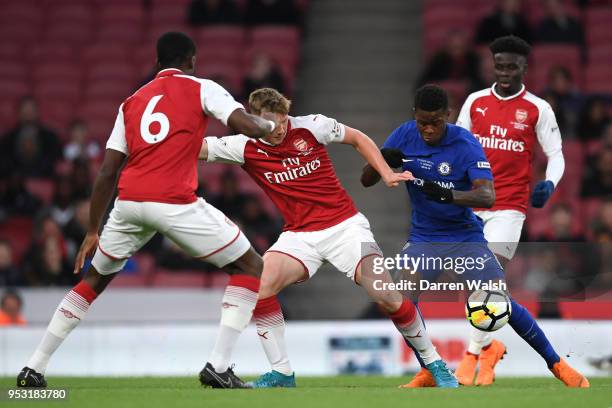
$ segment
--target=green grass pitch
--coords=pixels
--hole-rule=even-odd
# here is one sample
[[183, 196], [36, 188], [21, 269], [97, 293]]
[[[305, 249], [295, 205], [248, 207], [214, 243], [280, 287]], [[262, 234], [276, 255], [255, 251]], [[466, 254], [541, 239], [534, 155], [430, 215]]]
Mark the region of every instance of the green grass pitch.
[[493, 386], [485, 388], [465, 387], [450, 390], [434, 389], [396, 389], [397, 385], [406, 382], [409, 377], [310, 377], [298, 378], [298, 389], [248, 390], [214, 390], [201, 387], [195, 377], [82, 378], [50, 377], [50, 388], [69, 388], [69, 397], [67, 401], [49, 402], [6, 402], [6, 389], [15, 386], [14, 378], [0, 378], [0, 388], [4, 394], [0, 406], [31, 407], [49, 406], [68, 407], [144, 407], [148, 408], [187, 407], [293, 408], [310, 407], [371, 407], [375, 408], [390, 407], [488, 407], [492, 408], [509, 407], [559, 407], [596, 407], [607, 408], [612, 407], [612, 378], [592, 378], [590, 389], [567, 389], [554, 378], [502, 378], [497, 380]]

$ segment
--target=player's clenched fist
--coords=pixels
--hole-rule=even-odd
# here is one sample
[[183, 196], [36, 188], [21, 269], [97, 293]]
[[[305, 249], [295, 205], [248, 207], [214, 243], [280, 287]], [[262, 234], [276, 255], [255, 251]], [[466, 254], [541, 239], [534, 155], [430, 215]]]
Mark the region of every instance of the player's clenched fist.
[[87, 257], [93, 255], [94, 252], [98, 244], [99, 236], [97, 233], [90, 233], [88, 232], [84, 239], [80, 248], [77, 254], [75, 262], [74, 274], [78, 274], [82, 268]]

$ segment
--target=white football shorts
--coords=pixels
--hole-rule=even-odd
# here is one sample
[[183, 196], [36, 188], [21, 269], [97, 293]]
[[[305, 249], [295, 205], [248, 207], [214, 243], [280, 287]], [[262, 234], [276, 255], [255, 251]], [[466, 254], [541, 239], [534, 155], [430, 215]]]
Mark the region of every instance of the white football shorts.
[[189, 204], [174, 204], [117, 200], [101, 235], [98, 248], [91, 263], [101, 275], [107, 275], [120, 271], [131, 256], [151, 239], [157, 231], [175, 243], [188, 254], [213, 264], [218, 267], [222, 267], [236, 260], [250, 249], [250, 243], [238, 227], [221, 212], [201, 198]]
[[350, 278], [354, 280], [356, 270], [363, 259], [373, 255], [382, 256], [382, 252], [375, 241], [367, 219], [363, 214], [359, 213], [338, 224], [323, 230], [308, 232], [300, 232], [286, 231], [281, 234], [276, 242], [266, 252], [277, 252], [285, 254], [299, 261], [311, 278], [322, 264], [326, 261]]
[[513, 258], [519, 242], [524, 221], [527, 217], [522, 212], [515, 210], [497, 210], [495, 211], [477, 211], [476, 213], [484, 222], [484, 234], [485, 238], [489, 243], [489, 247], [494, 253], [503, 257], [509, 260]]

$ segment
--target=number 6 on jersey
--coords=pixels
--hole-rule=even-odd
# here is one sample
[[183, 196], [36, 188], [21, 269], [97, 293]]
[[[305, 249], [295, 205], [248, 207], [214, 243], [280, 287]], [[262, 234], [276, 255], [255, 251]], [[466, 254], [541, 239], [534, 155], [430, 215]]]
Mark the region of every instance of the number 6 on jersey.
[[[153, 111], [163, 95], [156, 95], [150, 100], [145, 109], [140, 122], [140, 132], [142, 137], [147, 143], [152, 144], [160, 142], [166, 138], [169, 132], [169, 121], [167, 116], [160, 112], [153, 113]], [[150, 133], [150, 125], [155, 122], [159, 123], [160, 127], [158, 133]]]

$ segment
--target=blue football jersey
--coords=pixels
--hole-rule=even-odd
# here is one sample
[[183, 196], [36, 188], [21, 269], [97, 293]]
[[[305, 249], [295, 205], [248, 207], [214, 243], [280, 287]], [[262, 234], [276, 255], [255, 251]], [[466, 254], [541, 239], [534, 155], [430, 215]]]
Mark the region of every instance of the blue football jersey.
[[444, 204], [429, 200], [421, 188], [424, 180], [433, 181], [443, 187], [461, 191], [472, 190], [472, 181], [478, 179], [493, 179], [489, 163], [479, 142], [468, 130], [452, 124], [447, 124], [445, 134], [438, 145], [432, 146], [425, 143], [420, 135], [416, 125], [416, 121], [412, 120], [405, 123], [393, 131], [382, 147], [398, 149], [404, 154], [403, 169], [412, 172], [416, 180], [405, 183], [412, 203], [412, 225], [410, 241], [417, 242], [473, 242], [484, 241], [482, 220], [476, 216], [471, 208], [452, 204]]

